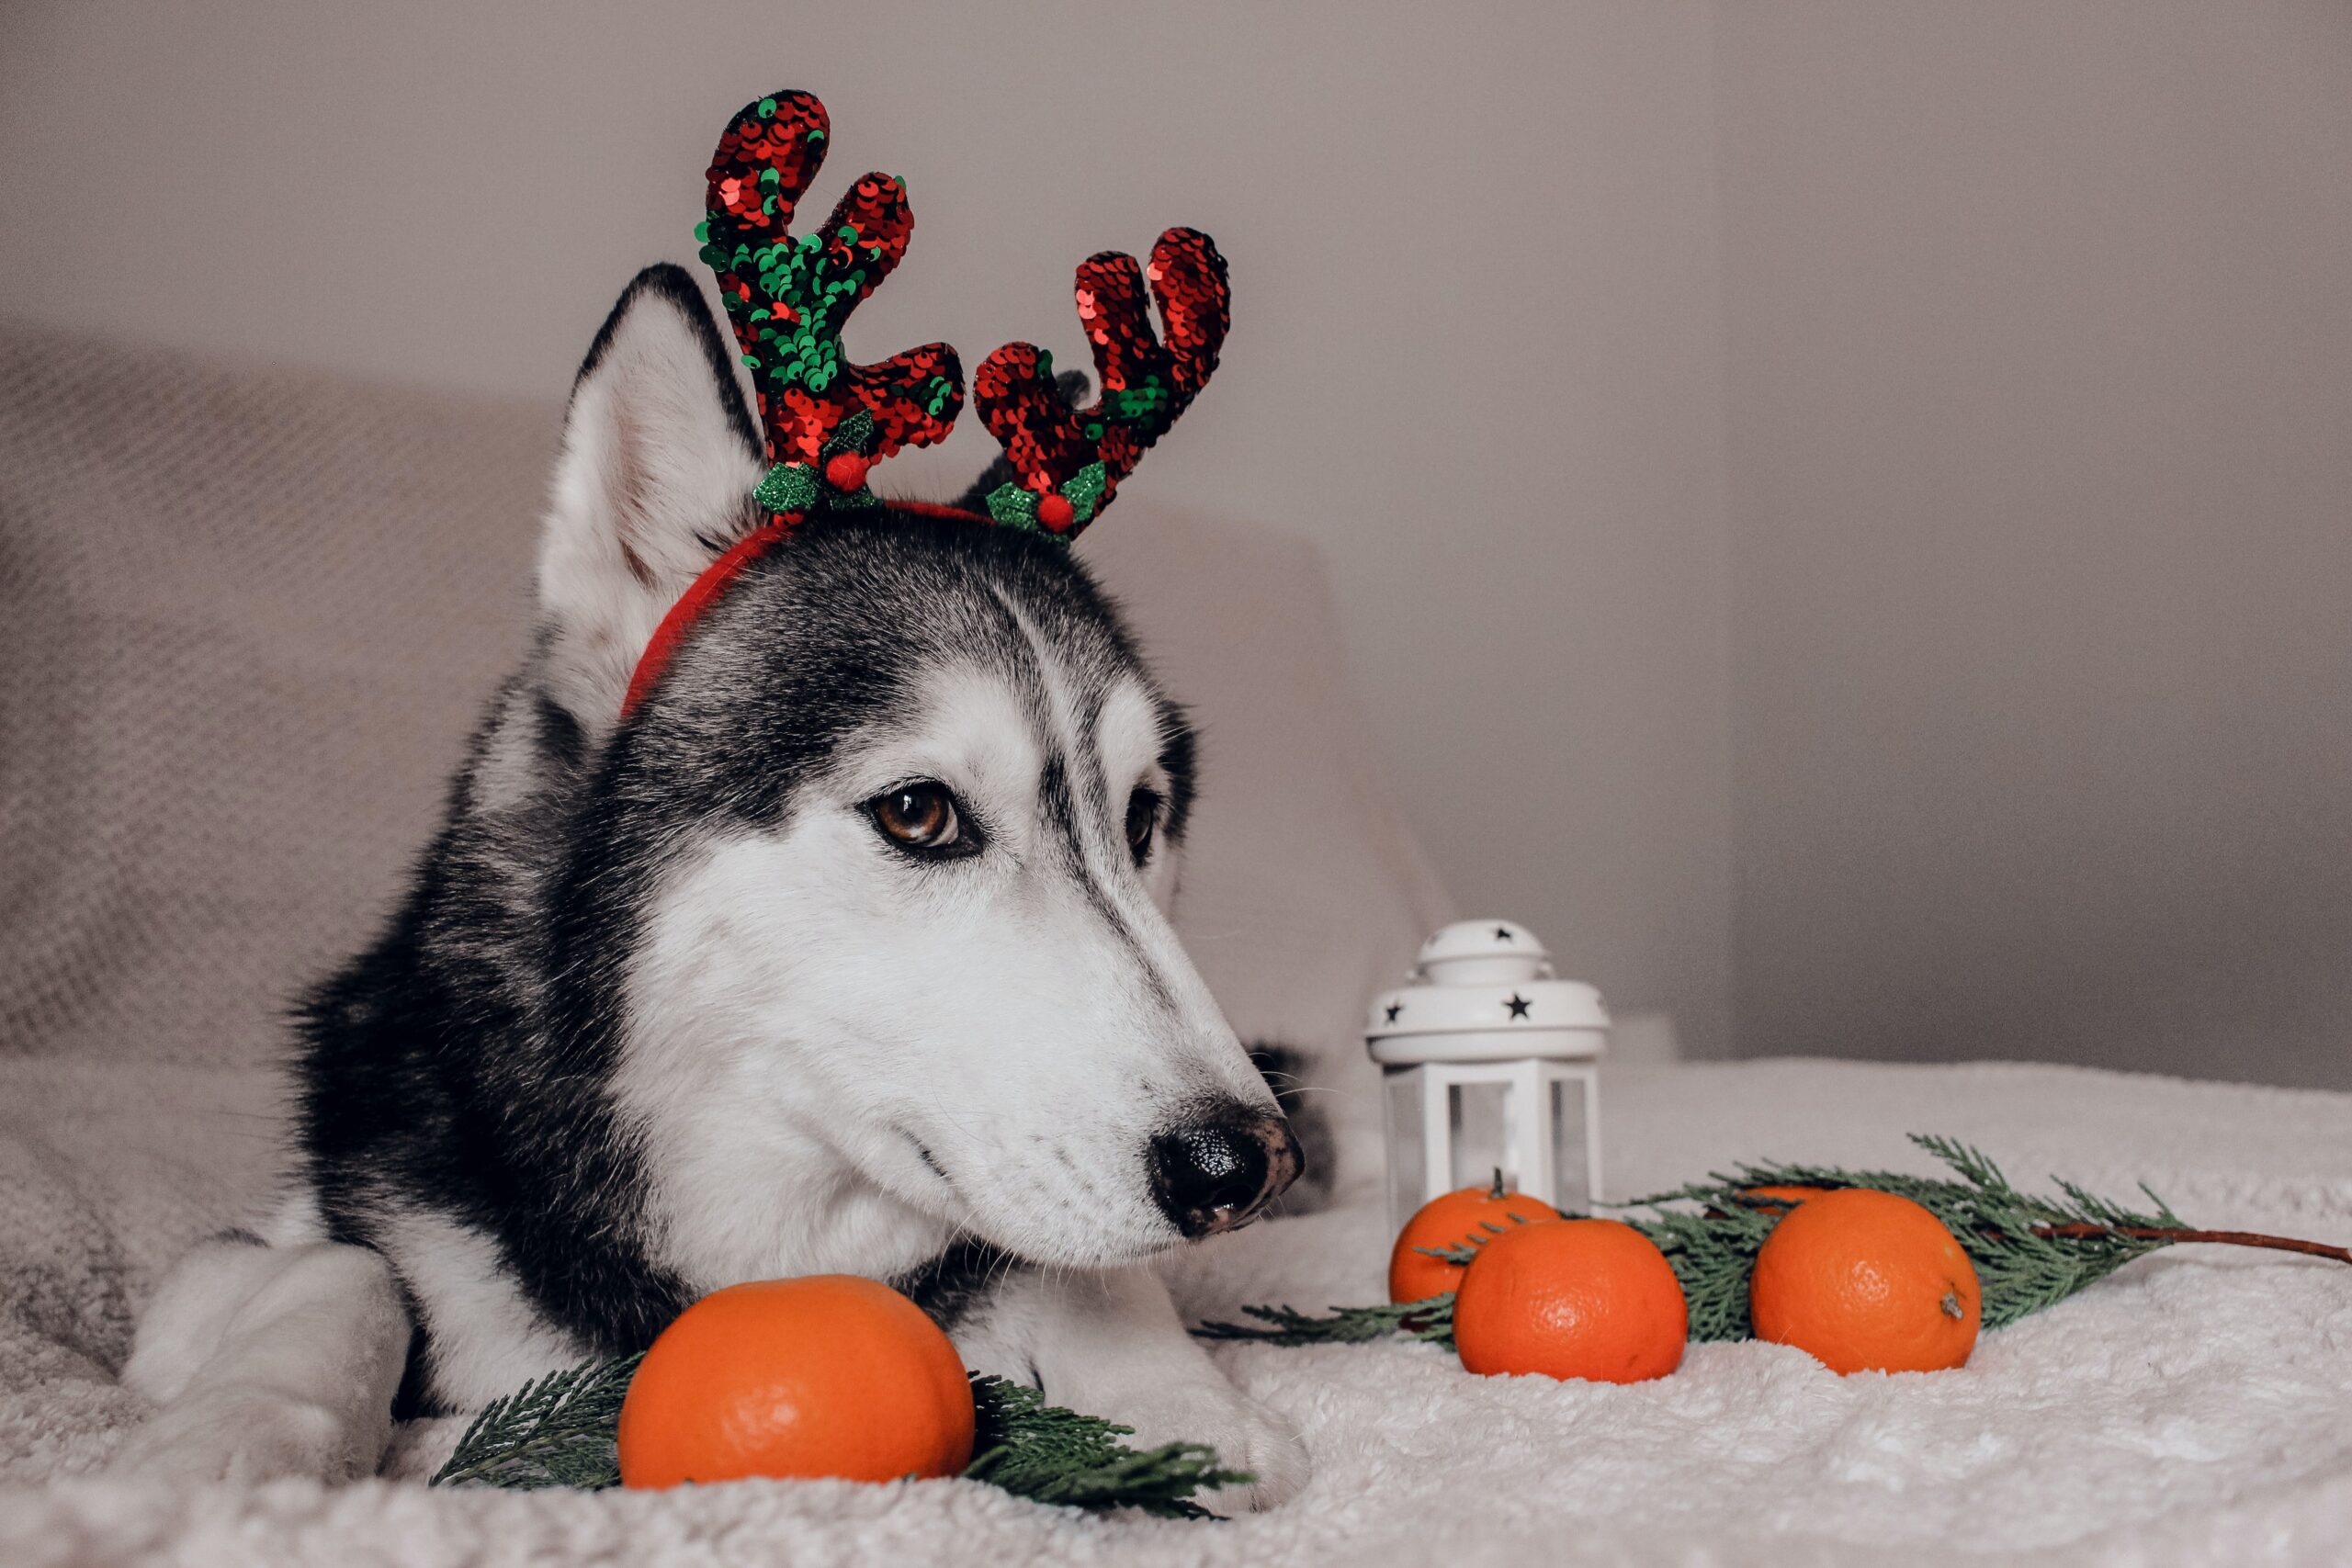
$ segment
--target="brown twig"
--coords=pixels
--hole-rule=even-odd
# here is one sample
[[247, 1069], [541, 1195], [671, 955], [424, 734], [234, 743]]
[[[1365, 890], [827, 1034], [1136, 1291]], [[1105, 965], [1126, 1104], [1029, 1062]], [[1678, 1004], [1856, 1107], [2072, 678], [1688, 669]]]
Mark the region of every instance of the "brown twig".
[[2230, 1245], [2279, 1250], [2328, 1258], [2352, 1266], [2352, 1248], [2313, 1241], [2244, 1232], [2130, 1225], [2111, 1225], [2089, 1223], [2033, 1226], [2035, 1235], [2057, 1239], [2086, 1239], [2108, 1235], [2174, 1244], [2193, 1243]]

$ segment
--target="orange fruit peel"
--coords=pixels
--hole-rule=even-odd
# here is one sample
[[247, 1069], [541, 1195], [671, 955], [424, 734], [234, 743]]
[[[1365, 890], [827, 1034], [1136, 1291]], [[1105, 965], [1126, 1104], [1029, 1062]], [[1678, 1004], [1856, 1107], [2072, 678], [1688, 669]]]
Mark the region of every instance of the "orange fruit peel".
[[623, 1484], [643, 1489], [752, 1477], [835, 1477], [869, 1481], [956, 1476], [970, 1461], [976, 1410], [967, 1374], [950, 1340], [914, 1303], [885, 1284], [857, 1276], [825, 1275], [739, 1284], [703, 1297], [662, 1332], [641, 1361], [625, 1397], [618, 1421], [618, 1460]]
[[1468, 1187], [1441, 1195], [1417, 1211], [1401, 1230], [1393, 1247], [1388, 1269], [1389, 1300], [1394, 1303], [1408, 1303], [1457, 1290], [1466, 1265], [1431, 1255], [1430, 1249], [1453, 1249], [1484, 1243], [1525, 1223], [1561, 1218], [1557, 1210], [1538, 1199], [1506, 1190], [1498, 1168], [1489, 1187]]
[[1757, 1338], [1797, 1347], [1837, 1372], [1932, 1371], [1962, 1367], [1973, 1351], [1981, 1325], [1983, 1292], [1967, 1252], [1932, 1213], [1908, 1198], [1866, 1188], [1820, 1191], [1797, 1203], [1775, 1225], [1759, 1250], [1750, 1285], [1750, 1314]]
[[1487, 1242], [1465, 1269], [1454, 1303], [1453, 1334], [1463, 1366], [1481, 1374], [1538, 1373], [1563, 1380], [1634, 1382], [1664, 1376], [1679, 1368], [1688, 1337], [1687, 1303], [1673, 1268], [1657, 1246], [1632, 1226], [1611, 1219], [1574, 1219], [1526, 1224]]

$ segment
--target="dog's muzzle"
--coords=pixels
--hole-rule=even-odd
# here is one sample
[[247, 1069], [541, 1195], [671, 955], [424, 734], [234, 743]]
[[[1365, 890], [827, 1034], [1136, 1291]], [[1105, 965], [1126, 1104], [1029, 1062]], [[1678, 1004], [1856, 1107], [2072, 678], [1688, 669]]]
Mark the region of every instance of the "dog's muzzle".
[[1303, 1152], [1285, 1118], [1236, 1105], [1227, 1111], [1159, 1134], [1150, 1141], [1149, 1160], [1154, 1196], [1164, 1213], [1186, 1237], [1194, 1238], [1236, 1228], [1254, 1218], [1297, 1179], [1305, 1168]]

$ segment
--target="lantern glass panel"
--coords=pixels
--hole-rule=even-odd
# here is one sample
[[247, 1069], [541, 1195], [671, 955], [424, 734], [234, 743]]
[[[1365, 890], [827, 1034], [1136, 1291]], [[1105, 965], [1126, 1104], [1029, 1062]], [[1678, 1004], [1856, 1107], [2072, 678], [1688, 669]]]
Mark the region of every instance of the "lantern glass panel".
[[1583, 1077], [1555, 1077], [1549, 1083], [1549, 1111], [1556, 1193], [1554, 1206], [1571, 1213], [1589, 1211], [1594, 1198], [1589, 1189], [1588, 1150], [1592, 1131], [1586, 1124], [1587, 1102]]
[[1425, 1147], [1423, 1098], [1426, 1068], [1386, 1073], [1387, 1139], [1392, 1229], [1396, 1229], [1425, 1202], [1428, 1153]]
[[1489, 1185], [1499, 1168], [1507, 1186], [1516, 1186], [1519, 1175], [1512, 1134], [1511, 1086], [1505, 1080], [1460, 1082], [1450, 1086], [1451, 1162], [1449, 1189]]

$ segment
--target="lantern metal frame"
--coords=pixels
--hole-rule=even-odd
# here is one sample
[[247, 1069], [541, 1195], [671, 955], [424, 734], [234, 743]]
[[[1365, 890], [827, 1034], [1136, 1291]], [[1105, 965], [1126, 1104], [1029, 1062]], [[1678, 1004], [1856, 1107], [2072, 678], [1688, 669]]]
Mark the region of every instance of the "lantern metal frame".
[[[1454, 1168], [1455, 1089], [1500, 1085], [1504, 1089], [1500, 1169], [1509, 1187], [1559, 1207], [1562, 1192], [1554, 1094], [1576, 1094], [1581, 1117], [1585, 1201], [1602, 1202], [1598, 1061], [1521, 1056], [1497, 1060], [1446, 1060], [1385, 1067], [1382, 1085], [1385, 1098], [1410, 1086], [1420, 1106], [1421, 1190], [1393, 1218], [1399, 1227], [1412, 1211], [1459, 1185], [1474, 1184], [1479, 1173], [1464, 1175]], [[1405, 1204], [1398, 1150], [1393, 1138], [1388, 1140], [1387, 1184], [1393, 1210]]]

